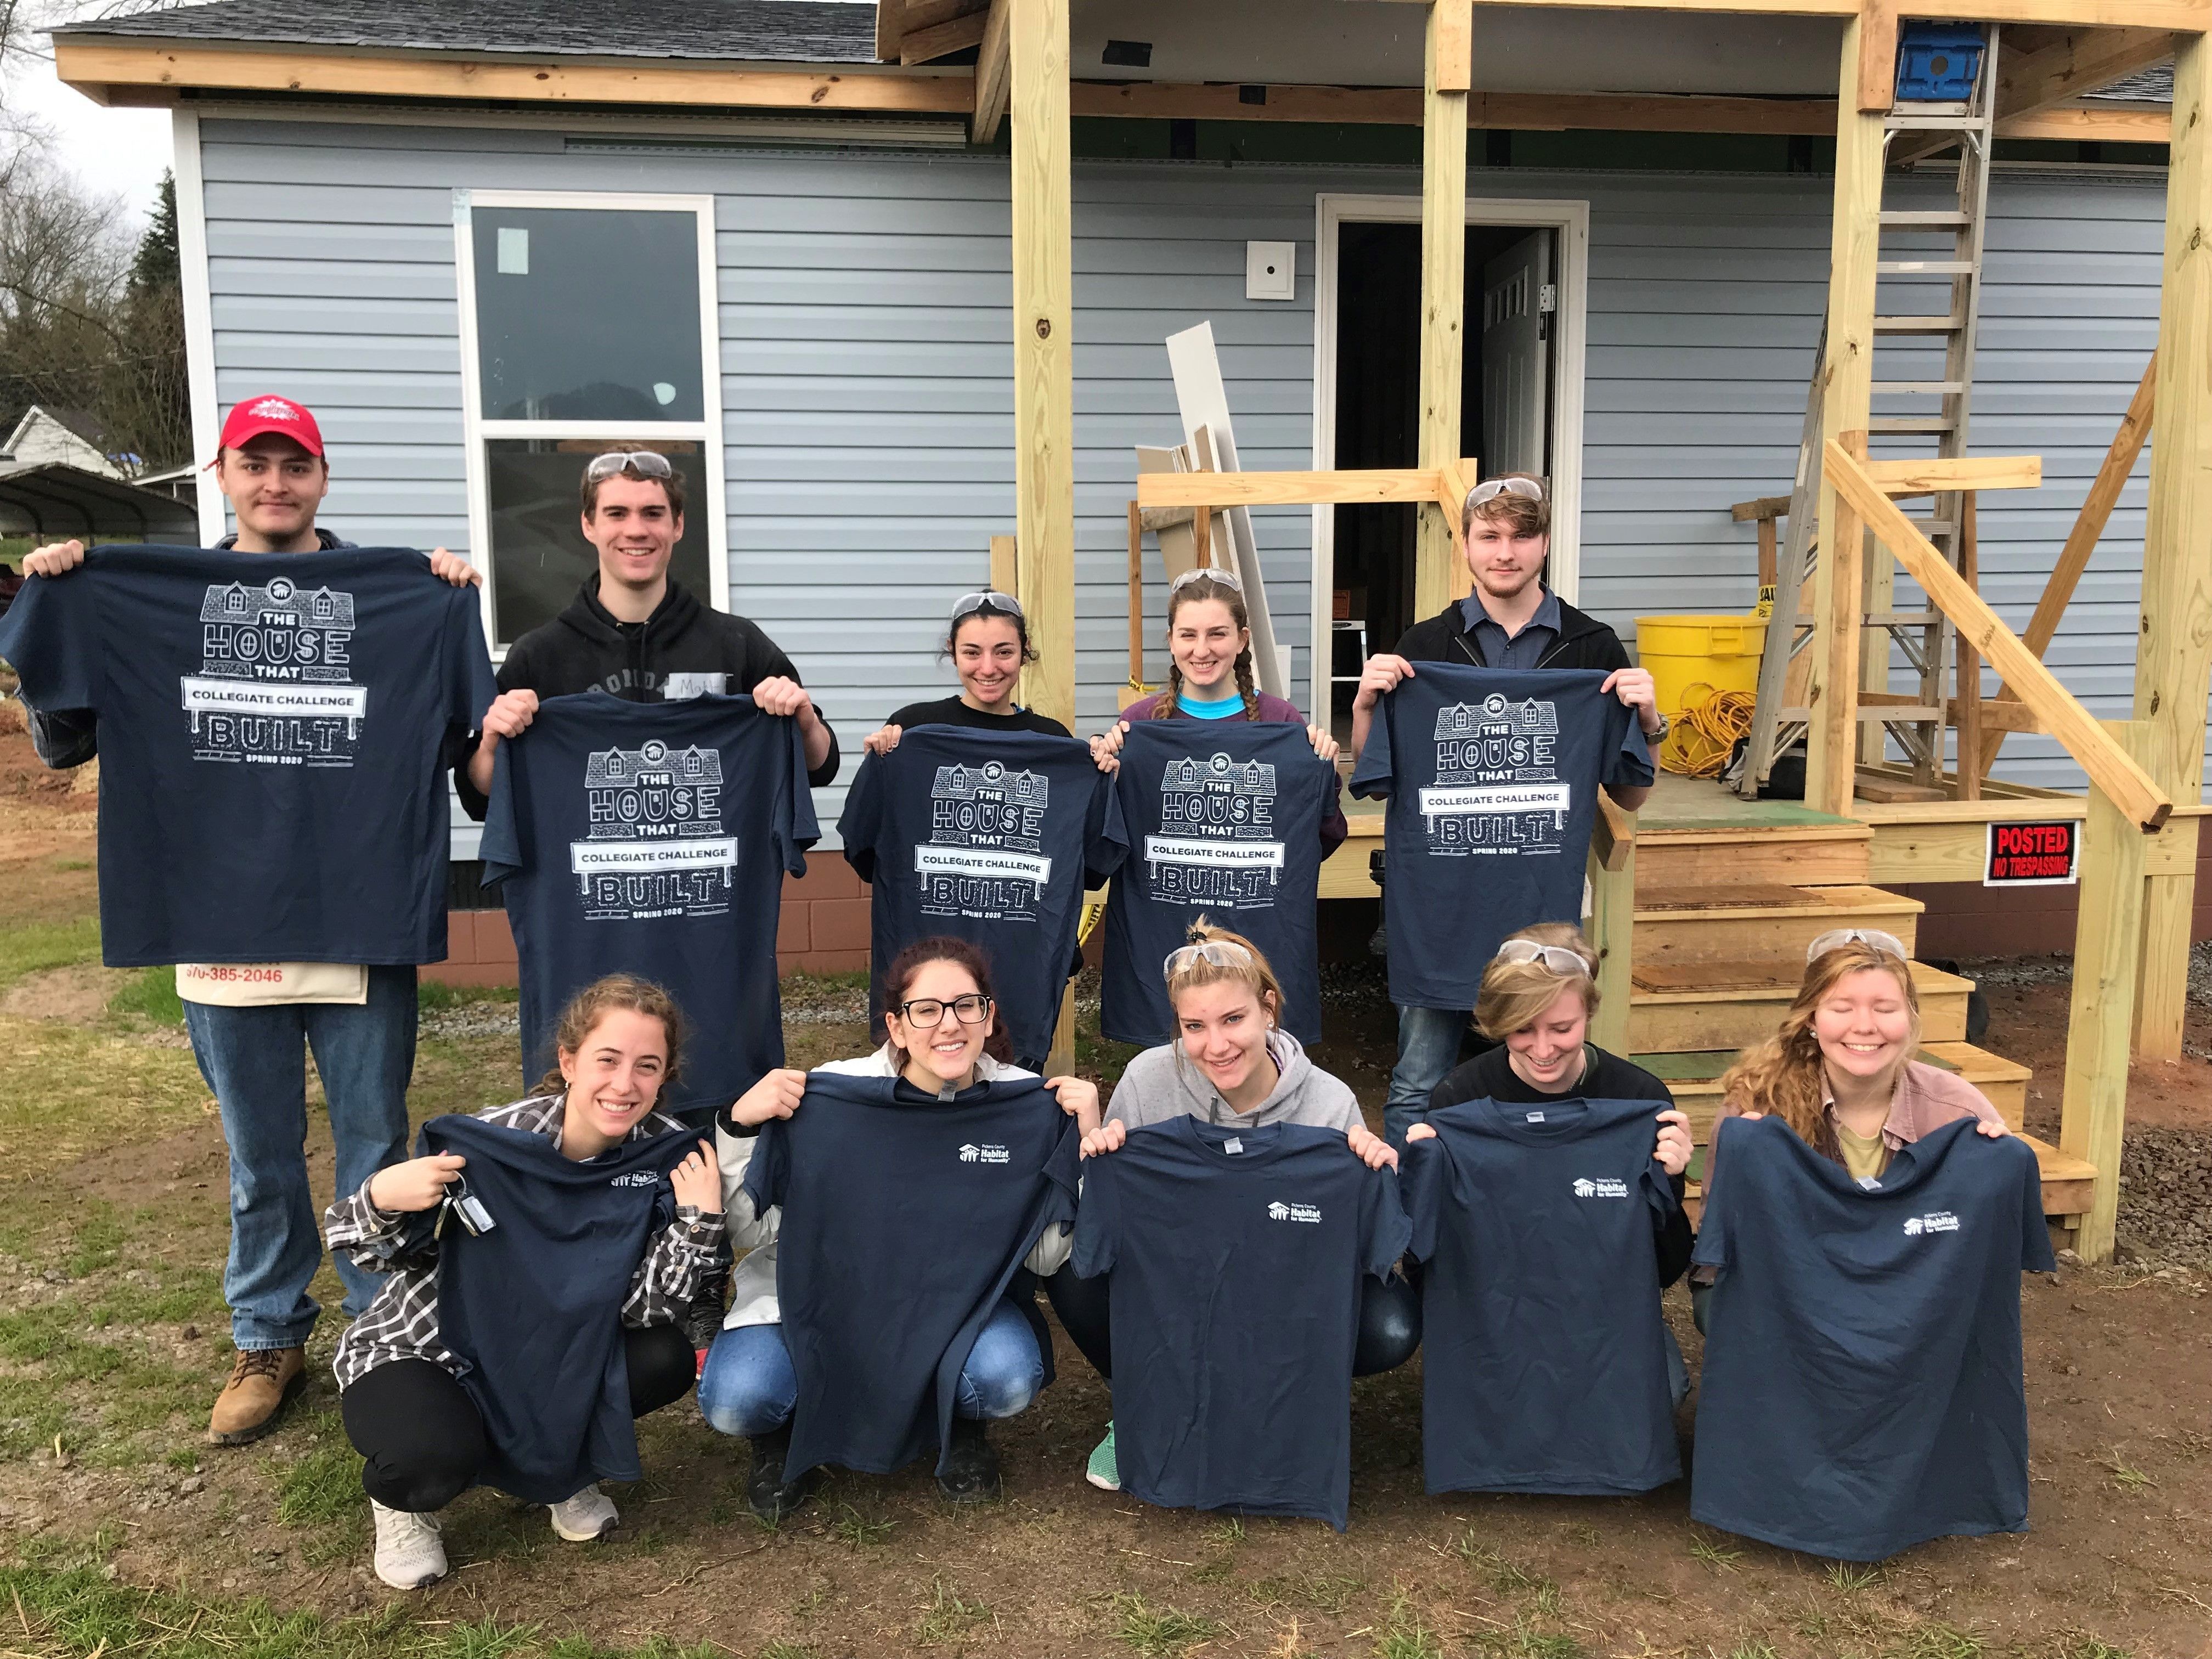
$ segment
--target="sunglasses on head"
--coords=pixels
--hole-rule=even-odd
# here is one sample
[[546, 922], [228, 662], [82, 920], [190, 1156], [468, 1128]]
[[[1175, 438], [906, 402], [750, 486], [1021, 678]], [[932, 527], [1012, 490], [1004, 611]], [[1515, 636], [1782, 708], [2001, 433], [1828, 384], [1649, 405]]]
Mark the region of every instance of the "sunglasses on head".
[[1170, 977], [1194, 963], [1203, 962], [1217, 967], [1235, 969], [1250, 967], [1254, 962], [1250, 952], [1242, 946], [1229, 941], [1205, 940], [1185, 945], [1169, 953], [1164, 963], [1164, 975]]
[[1496, 961], [1516, 963], [1540, 963], [1558, 974], [1576, 977], [1589, 977], [1593, 971], [1588, 960], [1571, 948], [1523, 939], [1512, 939], [1503, 944], [1496, 954]]
[[1808, 947], [1806, 960], [1808, 966], [1829, 951], [1854, 944], [1859, 944], [1903, 960], [1909, 960], [1909, 954], [1900, 939], [1891, 933], [1878, 930], [1846, 928], [1829, 931], [1816, 937]]
[[950, 619], [956, 623], [967, 617], [986, 611], [1024, 619], [1024, 614], [1019, 602], [1010, 595], [994, 590], [983, 590], [960, 596], [952, 608]]
[[588, 463], [586, 471], [586, 481], [596, 483], [629, 471], [646, 478], [665, 480], [672, 477], [672, 468], [667, 459], [656, 453], [647, 451], [611, 451], [599, 455]]
[[1518, 477], [1506, 477], [1486, 481], [1477, 484], [1468, 492], [1463, 508], [1469, 510], [1484, 504], [1503, 494], [1540, 502], [1545, 499], [1543, 486], [1537, 480]]
[[1170, 594], [1201, 579], [1210, 579], [1241, 594], [1243, 591], [1241, 580], [1234, 571], [1224, 568], [1199, 567], [1185, 572], [1175, 578], [1170, 586]]

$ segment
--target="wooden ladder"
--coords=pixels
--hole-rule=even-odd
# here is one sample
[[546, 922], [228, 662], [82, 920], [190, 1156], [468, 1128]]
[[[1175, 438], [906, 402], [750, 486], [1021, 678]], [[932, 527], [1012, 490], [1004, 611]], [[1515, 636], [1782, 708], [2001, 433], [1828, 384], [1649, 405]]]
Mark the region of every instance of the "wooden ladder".
[[[1999, 30], [1991, 24], [1972, 96], [1963, 102], [1899, 102], [1886, 118], [1885, 149], [1908, 148], [1915, 158], [1954, 143], [1960, 150], [1955, 204], [1935, 210], [1881, 206], [1878, 223], [1885, 245], [1876, 278], [1948, 278], [1948, 305], [1941, 311], [1875, 315], [1873, 399], [1890, 410], [1870, 416], [1869, 437], [1890, 448], [1931, 444], [1936, 459], [1961, 458], [1967, 453], [1981, 285]], [[1859, 720], [1895, 738], [1909, 758], [1916, 782], [1933, 787], [1942, 781], [1951, 709], [1946, 701], [1946, 678], [1955, 653], [1959, 702], [1978, 702], [1979, 662], [1957, 646], [1953, 623], [1934, 606], [1898, 611], [1891, 599], [1892, 562], [1874, 561], [1862, 626], [1881, 633], [1882, 649], [1868, 654], [1869, 683], [1860, 697]], [[1791, 668], [1812, 630], [1814, 617], [1800, 612], [1816, 557], [1824, 328], [1808, 398], [1747, 750], [1734, 787], [1746, 798], [1755, 798], [1778, 757], [1806, 736], [1810, 711], [1804, 704], [1804, 674]], [[1976, 576], [1972, 495], [1952, 491], [1935, 496], [1929, 514], [1913, 522], [1970, 581]], [[1944, 348], [1940, 378], [1882, 374], [1885, 363], [1902, 356], [1922, 356], [1939, 339]], [[1892, 657], [1899, 653], [1918, 678], [1916, 690], [1899, 696], [1887, 691]], [[1893, 251], [1892, 236], [1914, 245]]]

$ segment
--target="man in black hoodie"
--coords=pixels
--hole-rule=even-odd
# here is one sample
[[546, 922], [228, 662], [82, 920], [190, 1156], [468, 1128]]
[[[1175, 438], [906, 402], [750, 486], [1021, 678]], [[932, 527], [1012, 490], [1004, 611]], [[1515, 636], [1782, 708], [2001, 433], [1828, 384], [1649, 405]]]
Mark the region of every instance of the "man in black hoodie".
[[[1603, 688], [1634, 711], [1648, 743], [1656, 746], [1666, 731], [1650, 672], [1632, 665], [1614, 630], [1559, 599], [1541, 580], [1548, 550], [1551, 506], [1541, 482], [1526, 475], [1504, 475], [1475, 486], [1463, 507], [1462, 541], [1474, 583], [1472, 593], [1407, 629], [1393, 653], [1378, 653], [1365, 664], [1354, 703], [1352, 750], [1355, 757], [1364, 749], [1379, 700], [1426, 660], [1506, 670], [1582, 669], [1607, 672]], [[1469, 1011], [1399, 1007], [1399, 1055], [1385, 1109], [1426, 1109], [1437, 1085], [1456, 1063]], [[1650, 793], [1646, 785], [1607, 785], [1607, 791], [1625, 811], [1637, 811]]]
[[581, 488], [581, 533], [597, 549], [599, 567], [566, 611], [514, 642], [496, 675], [501, 694], [486, 714], [478, 748], [456, 781], [464, 805], [475, 818], [483, 819], [498, 743], [528, 728], [541, 698], [602, 690], [630, 702], [750, 692], [763, 711], [796, 718], [804, 738], [810, 785], [823, 787], [835, 780], [841, 763], [836, 736], [815, 707], [788, 658], [753, 622], [708, 607], [668, 575], [670, 562], [683, 533], [684, 480], [665, 459], [653, 452], [616, 452], [596, 457], [586, 468]]

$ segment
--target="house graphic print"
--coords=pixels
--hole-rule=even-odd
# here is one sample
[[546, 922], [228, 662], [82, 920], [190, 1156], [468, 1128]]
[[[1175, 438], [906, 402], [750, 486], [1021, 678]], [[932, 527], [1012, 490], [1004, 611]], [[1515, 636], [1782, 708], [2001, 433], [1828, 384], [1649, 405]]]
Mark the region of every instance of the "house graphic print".
[[1419, 805], [1428, 852], [1437, 856], [1556, 854], [1561, 851], [1572, 802], [1571, 787], [1559, 779], [1557, 752], [1559, 729], [1555, 703], [1534, 698], [1518, 702], [1495, 692], [1475, 703], [1452, 703], [1439, 710], [1434, 727], [1435, 782], [1419, 791]]
[[264, 585], [212, 584], [205, 591], [200, 612], [201, 667], [179, 681], [195, 761], [349, 768], [353, 764], [368, 707], [368, 688], [351, 681], [350, 647], [356, 624], [354, 596], [326, 587], [304, 590], [281, 576]]
[[720, 915], [728, 911], [738, 856], [738, 840], [723, 834], [721, 754], [716, 750], [690, 746], [677, 751], [656, 738], [635, 750], [594, 750], [587, 758], [584, 782], [590, 828], [586, 840], [571, 843], [572, 865], [587, 919], [635, 921]]
[[1027, 769], [1013, 770], [994, 760], [979, 766], [951, 764], [937, 767], [932, 788], [930, 841], [914, 848], [914, 868], [922, 915], [1035, 922], [1044, 888], [1051, 878], [1054, 860], [1042, 853], [1050, 781]]
[[1224, 752], [1202, 759], [1188, 756], [1165, 764], [1160, 786], [1160, 833], [1145, 836], [1144, 854], [1155, 897], [1169, 902], [1239, 910], [1273, 907], [1285, 866], [1284, 843], [1275, 836], [1273, 818], [1277, 785], [1274, 765], [1257, 761], [1237, 763]]

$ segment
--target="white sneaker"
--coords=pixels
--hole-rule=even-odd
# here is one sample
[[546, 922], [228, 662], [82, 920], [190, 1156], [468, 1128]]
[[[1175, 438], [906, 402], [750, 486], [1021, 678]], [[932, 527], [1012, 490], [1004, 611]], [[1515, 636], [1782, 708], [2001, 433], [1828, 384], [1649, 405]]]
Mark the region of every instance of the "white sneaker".
[[614, 1529], [618, 1521], [617, 1510], [612, 1502], [600, 1492], [596, 1484], [586, 1486], [563, 1501], [550, 1506], [553, 1530], [564, 1540], [573, 1542], [593, 1541], [604, 1537]]
[[387, 1585], [398, 1589], [421, 1589], [435, 1583], [448, 1573], [448, 1561], [443, 1547], [440, 1524], [434, 1514], [395, 1510], [372, 1500], [375, 1536], [374, 1562], [376, 1576]]

